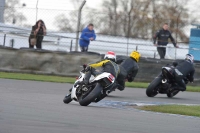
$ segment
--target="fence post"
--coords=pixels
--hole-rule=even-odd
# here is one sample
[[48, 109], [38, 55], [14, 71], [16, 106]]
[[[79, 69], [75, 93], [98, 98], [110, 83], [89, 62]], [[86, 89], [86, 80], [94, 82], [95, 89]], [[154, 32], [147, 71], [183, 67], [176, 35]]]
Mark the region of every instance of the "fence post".
[[70, 53], [72, 50], [72, 48], [73, 40], [71, 40], [70, 49]]
[[131, 22], [130, 13], [132, 12], [129, 12], [128, 15], [128, 31], [127, 44], [127, 57], [128, 55], [129, 49], [129, 45], [130, 31], [130, 20]]
[[10, 41], [10, 45], [13, 49], [14, 45], [14, 39], [11, 39]]
[[177, 58], [177, 48], [175, 48], [175, 61]]
[[4, 39], [3, 46], [5, 46], [6, 36], [6, 34], [4, 34]]
[[77, 27], [76, 31], [77, 29], [76, 34], [76, 40], [75, 51], [78, 51], [78, 47], [79, 33], [80, 25], [81, 17], [81, 13], [82, 9], [86, 2], [86, 0], [84, 0], [79, 8], [78, 13]]
[[38, 13], [38, 4], [39, 0], [37, 0], [36, 7], [36, 21], [37, 23]]
[[156, 13], [155, 8], [155, 0], [152, 0], [152, 3], [153, 13], [152, 17], [153, 15], [152, 24], [152, 37], [154, 35], [155, 23], [155, 11]]

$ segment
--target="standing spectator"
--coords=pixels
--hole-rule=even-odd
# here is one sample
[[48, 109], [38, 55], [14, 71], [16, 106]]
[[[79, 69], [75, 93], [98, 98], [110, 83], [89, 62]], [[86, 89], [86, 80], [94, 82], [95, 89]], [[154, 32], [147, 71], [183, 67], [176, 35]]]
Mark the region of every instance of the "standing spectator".
[[94, 41], [96, 39], [96, 35], [94, 29], [93, 30], [94, 26], [93, 24], [89, 24], [87, 27], [82, 30], [81, 36], [79, 42], [81, 50], [81, 52], [87, 52], [88, 50], [88, 48], [90, 41]]
[[[34, 48], [34, 45], [36, 45], [37, 50], [38, 49], [41, 49], [42, 47], [42, 43], [44, 35], [46, 35], [46, 27], [44, 22], [42, 21], [44, 20], [38, 20], [34, 26], [32, 26], [32, 30], [30, 35], [29, 38], [29, 48]], [[36, 38], [36, 40], [35, 44], [30, 44], [32, 43], [31, 40], [31, 39], [35, 38]]]
[[[168, 29], [169, 29], [168, 23], [166, 23], [162, 26], [164, 27], [158, 31], [157, 32], [153, 37], [154, 45], [157, 46], [157, 50], [160, 56], [160, 59], [164, 59], [166, 54], [166, 47], [168, 43], [168, 41], [169, 37], [172, 43], [173, 43], [174, 47], [178, 48], [178, 46], [175, 42], [175, 41], [170, 32]], [[157, 44], [156, 42], [157, 39]]]

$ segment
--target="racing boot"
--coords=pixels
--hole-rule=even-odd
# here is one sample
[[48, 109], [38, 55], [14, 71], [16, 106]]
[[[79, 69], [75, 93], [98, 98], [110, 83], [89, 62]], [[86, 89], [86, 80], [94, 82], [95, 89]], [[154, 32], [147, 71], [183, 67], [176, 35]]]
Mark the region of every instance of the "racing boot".
[[117, 89], [121, 91], [123, 91], [125, 87], [124, 87], [120, 85], [119, 85]]

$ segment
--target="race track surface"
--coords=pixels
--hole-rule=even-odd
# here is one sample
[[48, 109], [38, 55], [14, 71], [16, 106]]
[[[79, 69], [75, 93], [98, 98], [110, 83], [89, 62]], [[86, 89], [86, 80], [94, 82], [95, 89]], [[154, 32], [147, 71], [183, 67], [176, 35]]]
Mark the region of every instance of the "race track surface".
[[200, 133], [200, 118], [166, 114], [142, 111], [135, 109], [133, 105], [138, 103], [145, 104], [164, 104], [168, 103], [189, 104], [200, 104], [200, 93], [184, 92], [179, 94], [174, 98], [170, 99], [165, 96], [167, 95], [159, 95], [154, 98], [148, 98], [145, 94], [145, 89], [139, 89], [127, 88], [122, 92], [116, 91], [99, 103], [95, 104], [95, 103], [87, 107], [83, 107], [74, 102], [67, 105], [62, 102], [63, 98], [67, 91], [72, 86], [69, 84], [28, 81], [0, 79], [0, 133], [105, 133], [171, 133]]

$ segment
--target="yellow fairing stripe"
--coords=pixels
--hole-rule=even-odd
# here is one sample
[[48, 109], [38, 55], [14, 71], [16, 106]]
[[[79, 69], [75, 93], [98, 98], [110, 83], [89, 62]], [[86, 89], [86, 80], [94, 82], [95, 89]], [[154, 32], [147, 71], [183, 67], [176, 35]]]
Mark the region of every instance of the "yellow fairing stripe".
[[89, 66], [94, 68], [101, 67], [106, 63], [110, 61], [108, 60], [104, 60], [97, 63], [91, 64]]

